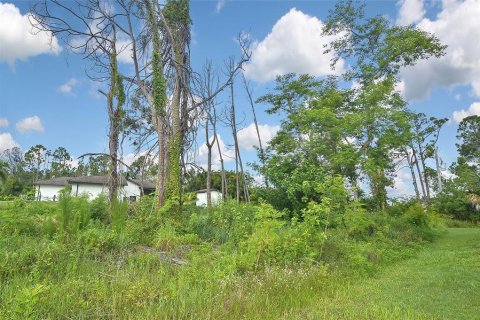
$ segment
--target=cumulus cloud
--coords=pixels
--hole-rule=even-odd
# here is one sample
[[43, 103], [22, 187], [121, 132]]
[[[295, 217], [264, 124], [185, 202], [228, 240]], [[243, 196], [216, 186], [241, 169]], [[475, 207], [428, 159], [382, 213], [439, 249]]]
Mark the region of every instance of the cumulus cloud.
[[278, 75], [282, 75], [288, 73], [297, 73], [302, 74], [307, 73], [316, 76], [321, 76], [331, 74], [338, 74], [343, 71], [345, 62], [342, 60], [338, 60], [335, 70], [331, 69], [330, 65], [333, 55], [330, 53], [324, 54], [324, 45], [331, 42], [332, 37], [322, 35], [323, 24], [318, 18], [310, 16], [293, 7], [289, 12], [279, 19], [273, 27], [271, 32], [261, 42], [254, 44], [251, 59], [249, 63], [245, 65], [245, 75], [248, 77], [257, 81], [264, 82], [274, 79]]
[[58, 90], [62, 93], [68, 95], [72, 95], [74, 94], [73, 89], [79, 82], [76, 78], [71, 78], [65, 83], [60, 86], [59, 86]]
[[7, 118], [0, 118], [0, 127], [7, 127], [9, 126], [9, 122]]
[[121, 40], [117, 40], [116, 44], [118, 53], [117, 60], [122, 63], [129, 64], [129, 63], [133, 63], [132, 54], [133, 47], [131, 41], [129, 40], [123, 39], [119, 39]]
[[[237, 135], [239, 146], [241, 152], [250, 152], [255, 150], [255, 147], [258, 147], [258, 139], [254, 123], [253, 123], [248, 126], [238, 131]], [[222, 139], [221, 135], [218, 135], [218, 139], [222, 156], [223, 156], [224, 164], [235, 160], [235, 151], [233, 146], [229, 145]], [[265, 124], [266, 125], [259, 125], [260, 134], [262, 141], [262, 145], [266, 146], [275, 135], [280, 127], [278, 126], [273, 126]], [[194, 157], [196, 164], [204, 168], [207, 168], [208, 158], [208, 149], [204, 141], [197, 150]], [[220, 155], [218, 152], [218, 146], [215, 144], [212, 149], [212, 166], [214, 170], [220, 169]], [[209, 139], [213, 142], [213, 137]]]
[[14, 140], [10, 133], [0, 133], [0, 152], [10, 149], [14, 147], [18, 147], [18, 145]]
[[423, 19], [425, 12], [424, 7], [423, 0], [400, 0], [399, 4], [400, 8], [399, 9], [399, 13], [396, 21], [397, 25], [402, 25], [402, 26], [411, 24], [416, 23]]
[[57, 40], [50, 32], [38, 32], [32, 27], [29, 19], [34, 19], [35, 17], [29, 13], [22, 15], [19, 10], [14, 4], [6, 3], [0, 3], [0, 61], [4, 61], [13, 66], [16, 60], [26, 60], [27, 58], [41, 54], [58, 54], [61, 50]]
[[23, 119], [16, 123], [16, 130], [21, 133], [27, 133], [36, 131], [37, 132], [43, 132], [44, 128], [39, 117], [37, 116], [34, 116]]
[[[237, 135], [239, 144], [240, 151], [254, 151], [255, 147], [259, 147], [258, 138], [256, 130], [254, 123], [251, 123], [250, 125], [238, 131]], [[277, 125], [273, 126], [266, 124], [264, 125], [259, 125], [259, 129], [260, 135], [262, 141], [262, 145], [265, 147], [268, 142], [275, 136], [277, 132], [281, 128]]]
[[393, 181], [394, 183], [392, 187], [387, 189], [390, 195], [395, 197], [404, 196], [411, 196], [415, 194], [412, 184], [412, 177], [408, 169], [403, 169], [398, 172]]
[[432, 20], [424, 18], [416, 25], [423, 30], [435, 34], [440, 40], [442, 44], [448, 45], [445, 56], [437, 59], [430, 59], [426, 61], [421, 61], [416, 65], [403, 69], [401, 75], [405, 82], [405, 97], [410, 100], [427, 98], [433, 86], [441, 86], [470, 85], [474, 95], [480, 96], [480, 41], [475, 40], [480, 37], [480, 0], [467, 0], [463, 1], [455, 0], [444, 0], [438, 14]]
[[461, 109], [463, 110], [455, 111], [453, 113], [453, 119], [456, 123], [460, 123], [463, 119], [469, 116], [475, 115], [480, 116], [480, 102], [473, 102], [467, 110]]
[[[223, 140], [221, 136], [217, 134], [217, 137], [224, 163], [226, 163], [235, 160], [235, 152], [233, 148], [229, 148]], [[205, 169], [207, 167], [208, 159], [208, 149], [205, 142], [198, 148], [195, 158], [197, 164]], [[212, 149], [212, 166], [214, 170], [218, 170], [220, 167], [220, 155], [218, 151], [218, 147], [215, 141], [215, 144]], [[210, 141], [214, 140], [212, 137]]]

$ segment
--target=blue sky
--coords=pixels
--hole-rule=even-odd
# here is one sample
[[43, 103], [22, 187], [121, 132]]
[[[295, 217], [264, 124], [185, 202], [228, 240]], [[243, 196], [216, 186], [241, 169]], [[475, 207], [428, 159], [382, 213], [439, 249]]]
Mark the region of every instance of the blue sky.
[[[97, 86], [84, 73], [89, 63], [70, 51], [59, 40], [52, 48], [46, 44], [46, 35], [28, 35], [27, 16], [30, 3], [26, 1], [0, 2], [0, 151], [15, 145], [25, 150], [36, 144], [42, 144], [51, 149], [63, 146], [75, 157], [88, 152], [106, 152], [107, 118], [104, 99], [96, 93]], [[239, 49], [234, 39], [240, 31], [248, 32], [254, 42], [252, 59], [244, 70], [257, 97], [272, 88], [274, 75], [289, 72], [306, 72], [321, 76], [334, 72], [328, 68], [329, 57], [322, 53], [322, 45], [328, 40], [321, 37], [318, 32], [334, 2], [322, 1], [191, 1], [192, 29], [192, 66], [199, 71], [207, 58], [220, 70], [228, 56], [239, 55]], [[398, 25], [414, 23], [424, 30], [435, 33], [443, 43], [448, 45], [447, 53], [443, 58], [422, 63], [415, 67], [403, 70], [401, 74], [403, 82], [399, 88], [409, 102], [410, 109], [438, 117], [446, 117], [452, 120], [442, 130], [439, 145], [440, 155], [445, 162], [450, 163], [456, 159], [456, 129], [461, 118], [471, 114], [480, 114], [480, 41], [480, 0], [457, 1], [453, 0], [437, 1], [402, 0], [398, 1], [367, 1], [368, 14], [381, 14]], [[239, 84], [236, 99], [242, 130], [240, 134], [243, 158], [246, 162], [256, 160], [252, 145], [255, 139], [250, 108]], [[266, 140], [274, 135], [280, 119], [264, 114], [265, 106], [258, 105], [256, 110], [262, 127], [262, 134]], [[227, 129], [219, 131], [225, 144], [225, 155], [232, 154], [230, 149], [231, 139]], [[399, 190], [407, 190], [409, 175], [399, 174], [397, 185]], [[126, 142], [123, 152], [127, 158], [134, 159], [133, 150]], [[201, 145], [204, 141], [199, 137], [197, 155], [200, 164], [203, 156]], [[228, 102], [228, 94], [222, 94], [218, 100], [219, 104]], [[121, 66], [127, 71], [131, 68], [127, 59]], [[348, 68], [348, 62], [344, 62], [343, 68]]]

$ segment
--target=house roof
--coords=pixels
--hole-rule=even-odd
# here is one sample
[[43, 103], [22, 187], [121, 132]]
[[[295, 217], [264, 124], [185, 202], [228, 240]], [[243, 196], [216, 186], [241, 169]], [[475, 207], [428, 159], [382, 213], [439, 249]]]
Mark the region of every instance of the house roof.
[[[68, 182], [72, 184], [92, 184], [107, 185], [108, 183], [108, 177], [109, 176], [106, 175], [102, 176], [91, 176], [73, 177], [68, 179]], [[120, 176], [119, 179], [119, 184], [122, 186], [128, 185], [126, 179], [122, 176]]]
[[[207, 189], [203, 189], [195, 191], [197, 193], [206, 193], [207, 191]], [[219, 190], [215, 189], [214, 190], [213, 188], [209, 190], [212, 192], [220, 192]]]
[[37, 181], [32, 184], [36, 185], [40, 185], [59, 186], [66, 186], [70, 177], [55, 177], [55, 178], [40, 180]]
[[134, 183], [144, 189], [150, 190], [154, 190], [156, 187], [155, 183], [151, 181], [136, 179], [127, 179], [130, 181]]
[[[48, 179], [35, 181], [34, 183], [36, 185], [65, 186], [69, 184], [91, 184], [108, 185], [108, 176], [104, 175], [105, 176], [93, 176], [71, 177], [59, 177]], [[128, 179], [130, 181], [146, 190], [154, 190], [156, 186], [155, 187], [155, 183], [150, 181], [137, 179]], [[127, 179], [122, 176], [120, 178], [120, 186], [127, 186]]]

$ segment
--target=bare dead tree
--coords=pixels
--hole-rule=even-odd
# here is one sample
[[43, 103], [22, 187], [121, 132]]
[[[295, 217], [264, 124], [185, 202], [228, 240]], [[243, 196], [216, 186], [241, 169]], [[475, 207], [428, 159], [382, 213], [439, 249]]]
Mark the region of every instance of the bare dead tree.
[[[127, 25], [121, 29], [130, 39], [135, 72], [133, 77], [127, 77], [126, 80], [137, 86], [144, 96], [150, 111], [150, 120], [153, 130], [143, 131], [147, 134], [157, 136], [158, 156], [158, 178], [157, 185], [158, 199], [157, 203], [160, 207], [165, 201], [165, 196], [176, 198], [181, 202], [181, 163], [187, 163], [185, 156], [194, 139], [192, 138], [196, 121], [195, 118], [200, 114], [198, 110], [226, 88], [231, 80], [249, 58], [248, 42], [245, 37], [239, 42], [242, 52], [242, 56], [223, 85], [217, 87], [210, 96], [199, 100], [194, 97], [192, 87], [195, 80], [194, 74], [190, 67], [190, 54], [189, 50], [190, 34], [190, 19], [188, 9], [188, 1], [168, 1], [162, 4], [152, 0], [133, 1], [119, 0]], [[136, 34], [133, 25], [134, 19], [141, 19], [147, 21], [143, 30]], [[136, 5], [140, 7], [140, 14], [134, 15]]]
[[416, 196], [417, 199], [420, 199], [420, 195], [415, 172], [414, 161], [413, 155], [410, 155], [410, 152], [405, 148], [404, 150], [405, 158], [407, 161], [408, 166], [412, 177], [412, 182]]
[[[221, 185], [222, 199], [225, 200], [228, 198], [228, 184], [226, 176], [226, 173], [224, 165], [224, 161], [222, 151], [220, 145], [219, 139], [217, 134], [216, 121], [213, 124], [214, 135], [216, 138], [216, 142], [219, 156], [221, 173]], [[217, 118], [215, 108], [213, 111], [215, 120]]]
[[[249, 203], [249, 196], [248, 189], [242, 162], [239, 146], [237, 132], [236, 114], [235, 110], [234, 89], [234, 80], [230, 84], [230, 97], [231, 101], [230, 108], [230, 119], [229, 119], [232, 131], [232, 135], [234, 140], [235, 158], [236, 176], [236, 196], [237, 204], [240, 200], [240, 178], [243, 183], [243, 193], [245, 201]], [[229, 60], [229, 70], [232, 70], [234, 65], [233, 60]]]
[[[117, 53], [126, 50], [130, 52], [134, 71], [130, 74], [120, 74], [129, 98], [134, 97], [141, 105], [141, 122], [134, 124], [130, 123], [135, 129], [138, 150], [145, 144], [150, 145], [151, 141], [156, 148], [157, 169], [157, 206], [163, 206], [166, 196], [177, 199], [181, 204], [181, 167], [188, 149], [194, 140], [195, 118], [199, 116], [201, 108], [226, 88], [250, 56], [247, 37], [239, 37], [239, 44], [242, 51], [242, 56], [231, 70], [223, 84], [216, 87], [210, 96], [195, 100], [192, 89], [196, 74], [190, 68], [190, 20], [188, 0], [170, 0], [163, 2], [152, 0], [118, 0], [111, 2], [105, 2], [101, 0], [77, 0], [68, 2], [52, 0], [36, 5], [35, 22], [39, 30], [50, 30], [54, 36], [64, 34], [65, 43], [76, 53], [83, 54], [85, 58], [91, 58], [96, 62], [91, 66], [90, 75], [107, 84], [110, 78], [111, 64], [108, 54], [112, 53], [113, 31], [119, 36], [113, 43], [118, 44], [121, 37], [122, 47], [116, 46]], [[51, 14], [62, 11], [58, 16]], [[105, 90], [107, 101], [109, 92]]]
[[[244, 75], [242, 73], [242, 78], [244, 87], [251, 107], [253, 118], [254, 123], [257, 135], [259, 146], [260, 160], [262, 164], [262, 166], [265, 166], [265, 156], [264, 149], [262, 145], [262, 142], [258, 124], [256, 114], [254, 102], [252, 96], [253, 91], [252, 90], [249, 85]], [[267, 177], [268, 176], [264, 175], [264, 179], [265, 185], [268, 189], [268, 182]]]
[[118, 166], [118, 160], [119, 136], [122, 124], [123, 105], [126, 99], [121, 78], [117, 64], [118, 53], [117, 48], [117, 31], [113, 22], [116, 14], [104, 3], [98, 0], [64, 2], [56, 0], [39, 2], [31, 8], [34, 15], [29, 16], [32, 26], [39, 31], [47, 31], [63, 40], [69, 49], [76, 53], [80, 54], [86, 59], [90, 61], [90, 69], [86, 72], [90, 79], [104, 83], [109, 83], [107, 92], [99, 90], [106, 98], [109, 123], [109, 151], [110, 155], [109, 188], [110, 212], [112, 212], [112, 204], [117, 195], [119, 183]]
[[[209, 99], [205, 104], [203, 110], [205, 121], [205, 135], [207, 151], [207, 176], [206, 187], [207, 203], [207, 207], [211, 207], [212, 203], [211, 198], [212, 176], [212, 150], [215, 144], [217, 139], [216, 130], [216, 122], [215, 103], [213, 99]], [[203, 88], [202, 92], [204, 97], [208, 97], [211, 95], [214, 85], [215, 80], [211, 62], [207, 62], [204, 68], [203, 75]], [[210, 124], [213, 128], [213, 139], [210, 139]]]

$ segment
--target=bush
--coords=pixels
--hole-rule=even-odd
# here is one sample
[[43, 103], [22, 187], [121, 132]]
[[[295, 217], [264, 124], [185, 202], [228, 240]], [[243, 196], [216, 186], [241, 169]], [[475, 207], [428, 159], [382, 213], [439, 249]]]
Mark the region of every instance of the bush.
[[108, 220], [108, 201], [105, 195], [104, 194], [100, 194], [100, 195], [91, 201], [91, 215], [92, 219], [101, 220], [99, 221], [104, 221], [104, 222]]
[[228, 201], [220, 205], [210, 208], [197, 208], [191, 215], [189, 221], [189, 229], [201, 238], [214, 241], [218, 243], [224, 243], [228, 242], [234, 245], [238, 245], [242, 241], [252, 232], [254, 225], [254, 217], [258, 209], [256, 206], [245, 204], [238, 204], [232, 201]]
[[403, 218], [404, 218], [406, 222], [414, 226], [422, 228], [428, 228], [430, 224], [430, 219], [429, 215], [427, 211], [421, 204], [417, 203], [412, 205], [408, 208], [404, 214]]
[[447, 182], [443, 190], [437, 196], [433, 201], [434, 206], [438, 212], [449, 215], [455, 219], [462, 220], [468, 220], [473, 222], [480, 221], [480, 212], [475, 212], [472, 207], [466, 192], [457, 186], [452, 182]]
[[[344, 228], [349, 236], [356, 239], [365, 239], [372, 236], [376, 231], [378, 227], [372, 213], [368, 212], [362, 207], [360, 203], [354, 202], [346, 208], [346, 212], [342, 216]], [[376, 213], [377, 216], [381, 213]]]

